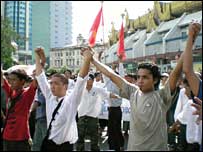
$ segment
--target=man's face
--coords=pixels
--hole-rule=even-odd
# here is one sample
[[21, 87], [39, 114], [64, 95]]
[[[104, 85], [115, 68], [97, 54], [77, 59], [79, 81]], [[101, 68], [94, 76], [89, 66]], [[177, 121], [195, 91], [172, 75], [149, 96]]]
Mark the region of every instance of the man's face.
[[132, 83], [133, 81], [131, 77], [127, 76], [123, 77], [129, 82]]
[[65, 93], [67, 89], [67, 85], [62, 83], [61, 79], [58, 77], [52, 77], [50, 83], [51, 90], [53, 95], [56, 96], [60, 96]]
[[98, 75], [97, 75], [96, 79], [95, 77], [96, 81], [100, 81], [101, 79], [101, 74], [100, 74]]
[[142, 92], [145, 93], [149, 92], [154, 90], [154, 83], [153, 76], [150, 72], [149, 70], [145, 69], [139, 69], [138, 71], [137, 80], [137, 84]]
[[87, 85], [88, 87], [92, 87], [94, 80], [90, 79], [88, 80], [87, 81]]
[[22, 88], [24, 86], [25, 80], [21, 80], [14, 74], [10, 74], [8, 77], [8, 82], [10, 83], [11, 87], [12, 90], [16, 90]]
[[166, 84], [165, 83], [168, 78], [169, 77], [163, 76], [161, 79], [162, 84]]
[[65, 74], [66, 78], [70, 79], [71, 77], [71, 73], [68, 71], [66, 71]]

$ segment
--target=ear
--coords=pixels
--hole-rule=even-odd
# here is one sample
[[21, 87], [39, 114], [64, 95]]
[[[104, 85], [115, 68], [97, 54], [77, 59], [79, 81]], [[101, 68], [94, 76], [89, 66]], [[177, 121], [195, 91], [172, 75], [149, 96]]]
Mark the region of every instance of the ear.
[[153, 82], [155, 86], [156, 82], [157, 84], [159, 80], [158, 79], [158, 78], [155, 78]]
[[64, 84], [65, 89], [67, 90], [68, 89], [68, 85], [66, 84]]

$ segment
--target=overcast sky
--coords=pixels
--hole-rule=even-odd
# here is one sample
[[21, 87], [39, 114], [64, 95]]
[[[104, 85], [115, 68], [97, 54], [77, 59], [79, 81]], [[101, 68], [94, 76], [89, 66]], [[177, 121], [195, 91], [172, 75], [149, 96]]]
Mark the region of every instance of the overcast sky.
[[[122, 20], [121, 15], [123, 13], [124, 13], [125, 8], [127, 9], [129, 16], [130, 19], [135, 19], [139, 16], [141, 16], [148, 12], [148, 9], [153, 9], [153, 6], [154, 2], [152, 1], [104, 1], [103, 3], [104, 29], [104, 36], [105, 42], [107, 42], [109, 33], [111, 30], [111, 26], [112, 28], [111, 22], [114, 22], [115, 27], [118, 31], [120, 28]], [[73, 8], [73, 40], [74, 44], [76, 42], [76, 38], [80, 32], [82, 34], [84, 38], [88, 39], [88, 37], [89, 31], [93, 23], [95, 18], [99, 11], [101, 7], [101, 1], [74, 1], [72, 2]], [[98, 41], [103, 38], [103, 28], [100, 23], [99, 29], [97, 34], [97, 38], [96, 40]]]

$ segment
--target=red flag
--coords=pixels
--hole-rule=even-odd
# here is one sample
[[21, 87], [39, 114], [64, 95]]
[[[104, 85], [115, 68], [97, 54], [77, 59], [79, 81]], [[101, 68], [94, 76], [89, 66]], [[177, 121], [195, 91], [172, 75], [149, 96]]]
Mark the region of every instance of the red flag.
[[126, 58], [125, 50], [124, 45], [124, 34], [123, 21], [121, 27], [119, 34], [119, 41], [117, 54], [120, 58], [121, 57], [122, 60], [125, 60]]
[[[97, 31], [100, 24], [101, 17], [101, 15], [103, 19], [103, 12], [102, 14], [103, 7], [101, 7], [101, 8], [95, 19], [93, 24], [90, 30], [89, 45], [91, 47], [93, 47], [95, 43]], [[103, 20], [102, 23], [103, 25]]]

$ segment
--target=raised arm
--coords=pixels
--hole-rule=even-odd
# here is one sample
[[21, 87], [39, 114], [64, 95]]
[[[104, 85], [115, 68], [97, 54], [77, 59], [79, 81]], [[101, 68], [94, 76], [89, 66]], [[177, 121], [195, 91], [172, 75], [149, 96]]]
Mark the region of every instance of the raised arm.
[[111, 79], [120, 89], [122, 88], [122, 84], [125, 83], [125, 80], [120, 76], [115, 73], [112, 69], [100, 62], [94, 57], [93, 56], [92, 64], [94, 64], [96, 68], [100, 71], [105, 75]]
[[88, 74], [90, 65], [90, 60], [92, 59], [93, 53], [92, 51], [84, 48], [84, 49], [81, 50], [81, 54], [83, 55], [84, 59], [83, 64], [80, 70], [79, 75], [79, 76], [83, 78]]
[[41, 60], [43, 59], [41, 59], [43, 54], [44, 57], [44, 49], [40, 47], [39, 47], [35, 49], [35, 56], [36, 70], [36, 76], [40, 75], [42, 72], [43, 67], [40, 61]]
[[183, 54], [184, 56], [183, 52], [180, 57], [174, 70], [172, 70], [171, 74], [169, 76], [169, 83], [171, 92], [172, 94], [175, 90], [176, 86], [176, 84], [181, 74], [183, 65]]
[[199, 32], [201, 28], [201, 25], [198, 23], [191, 23], [189, 26], [188, 33], [188, 37], [185, 50], [184, 52], [183, 63], [183, 71], [185, 74], [187, 81], [188, 79], [189, 85], [194, 95], [196, 96], [198, 95], [199, 87], [199, 79], [196, 75], [193, 69], [193, 61], [192, 50], [195, 40], [198, 35]]

